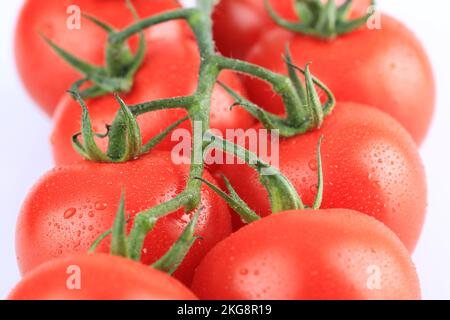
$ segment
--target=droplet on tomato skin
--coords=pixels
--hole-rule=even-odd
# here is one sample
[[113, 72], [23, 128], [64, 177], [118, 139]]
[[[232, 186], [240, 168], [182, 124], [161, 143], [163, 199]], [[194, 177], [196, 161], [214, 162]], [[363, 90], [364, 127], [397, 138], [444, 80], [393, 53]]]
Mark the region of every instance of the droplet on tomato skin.
[[64, 219], [68, 219], [75, 215], [77, 211], [76, 208], [71, 208], [67, 209], [64, 213]]
[[96, 202], [95, 205], [95, 209], [99, 211], [105, 210], [107, 208], [108, 204], [105, 202]]
[[309, 168], [313, 171], [317, 171], [318, 167], [317, 160], [313, 159], [311, 160], [310, 160], [308, 164]]
[[245, 276], [246, 275], [249, 273], [248, 269], [245, 268], [240, 270], [240, 274]]

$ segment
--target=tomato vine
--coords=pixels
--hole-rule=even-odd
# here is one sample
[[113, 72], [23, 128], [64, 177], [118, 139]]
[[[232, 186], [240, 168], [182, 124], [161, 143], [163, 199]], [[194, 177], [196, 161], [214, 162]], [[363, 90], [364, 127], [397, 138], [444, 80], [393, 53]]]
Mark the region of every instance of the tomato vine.
[[[244, 61], [224, 57], [216, 53], [213, 39], [211, 14], [215, 4], [215, 0], [198, 0], [197, 7], [178, 9], [147, 18], [140, 19], [123, 30], [117, 31], [92, 17], [86, 17], [109, 33], [106, 58], [108, 67], [100, 69], [78, 59], [46, 39], [62, 58], [86, 76], [76, 83], [69, 92], [82, 105], [82, 131], [73, 136], [73, 145], [79, 153], [89, 160], [101, 162], [120, 162], [132, 160], [147, 152], [181, 122], [187, 120], [201, 123], [201, 130], [194, 132], [192, 150], [190, 173], [186, 188], [173, 199], [141, 212], [136, 217], [127, 238], [123, 226], [124, 207], [122, 198], [116, 223], [112, 230], [116, 254], [126, 256], [134, 260], [140, 260], [144, 239], [160, 218], [183, 207], [187, 211], [194, 211], [200, 204], [201, 179], [205, 166], [203, 159], [199, 164], [195, 157], [199, 154], [203, 155], [209, 148], [217, 148], [232, 153], [246, 161], [249, 165], [260, 173], [262, 169], [271, 169], [271, 174], [260, 174], [260, 181], [268, 191], [273, 212], [305, 208], [296, 190], [289, 181], [281, 172], [260, 160], [250, 161], [258, 158], [247, 150], [209, 133], [211, 98], [214, 86], [221, 71], [228, 70], [259, 78], [271, 84], [273, 91], [283, 99], [287, 116], [281, 117], [270, 113], [242, 97], [224, 84], [221, 84], [240, 106], [245, 109], [263, 124], [267, 129], [278, 130], [281, 136], [289, 137], [304, 133], [321, 126], [324, 117], [331, 113], [335, 104], [334, 96], [320, 81], [312, 76], [308, 64], [303, 70], [295, 66], [287, 47], [284, 59], [290, 76], [285, 76]], [[143, 39], [143, 30], [171, 20], [185, 20], [193, 32], [199, 47], [200, 59], [199, 79], [197, 89], [192, 95], [152, 101], [128, 106], [116, 95], [120, 108], [114, 121], [108, 128], [107, 134], [101, 135], [93, 132], [88, 109], [83, 99], [108, 92], [127, 91], [132, 83], [132, 76], [141, 62], [145, 46]], [[188, 117], [180, 120], [148, 143], [143, 145], [136, 116], [157, 110], [184, 108], [188, 113]], [[127, 45], [128, 39], [136, 35], [140, 35], [141, 41], [137, 53], [133, 55]], [[95, 137], [109, 138], [108, 152], [104, 152], [96, 145]], [[179, 246], [168, 254], [165, 264], [170, 265], [179, 258]], [[324, 91], [328, 99], [323, 105], [320, 101], [316, 87]], [[80, 92], [80, 88], [89, 81], [91, 87]], [[304, 85], [299, 78], [298, 72], [303, 73], [305, 78]], [[192, 239], [192, 233], [188, 238], [188, 244]], [[78, 139], [82, 135], [83, 143]], [[181, 241], [181, 247], [187, 243]]]

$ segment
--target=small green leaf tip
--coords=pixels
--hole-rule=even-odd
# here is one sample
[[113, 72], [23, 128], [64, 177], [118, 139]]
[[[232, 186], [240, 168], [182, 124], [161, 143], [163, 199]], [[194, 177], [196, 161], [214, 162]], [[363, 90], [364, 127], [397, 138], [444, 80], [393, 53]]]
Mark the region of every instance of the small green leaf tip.
[[201, 207], [196, 210], [191, 220], [187, 225], [180, 236], [176, 242], [163, 257], [152, 265], [152, 267], [163, 272], [167, 273], [171, 275], [175, 272], [186, 256], [197, 239], [202, 239], [195, 235], [195, 231], [200, 213], [204, 209]]
[[122, 191], [120, 201], [115, 220], [113, 226], [112, 231], [111, 250], [111, 254], [117, 256], [128, 257], [128, 249], [126, 231], [125, 206], [125, 193], [126, 192]]
[[218, 195], [239, 215], [242, 221], [246, 223], [250, 223], [259, 220], [260, 218], [248, 205], [245, 201], [241, 199], [232, 186], [228, 179], [224, 175], [223, 178], [229, 192], [228, 194], [223, 191], [218, 187], [207, 180], [200, 177], [196, 177], [194, 178], [202, 182], [215, 192]]
[[324, 187], [323, 169], [321, 153], [321, 147], [323, 139], [323, 135], [321, 135], [318, 142], [317, 147], [317, 160], [318, 176], [317, 191], [316, 195], [312, 209], [316, 210], [320, 209], [320, 207], [322, 203]]

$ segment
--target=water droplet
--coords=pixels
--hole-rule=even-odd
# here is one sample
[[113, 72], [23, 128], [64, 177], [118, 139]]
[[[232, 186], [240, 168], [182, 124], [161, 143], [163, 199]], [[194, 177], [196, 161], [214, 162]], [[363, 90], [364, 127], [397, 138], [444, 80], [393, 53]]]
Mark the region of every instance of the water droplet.
[[248, 269], [244, 269], [246, 268], [242, 269], [241, 268], [240, 273], [242, 275], [247, 275], [248, 273]]
[[75, 250], [79, 248], [81, 245], [81, 240], [79, 240], [75, 243], [74, 244], [73, 249]]
[[317, 160], [313, 159], [311, 160], [310, 160], [308, 164], [309, 168], [313, 171], [317, 171], [318, 167], [317, 162]]
[[95, 205], [95, 209], [101, 211], [106, 209], [108, 205], [106, 202], [96, 202]]
[[71, 208], [67, 209], [64, 213], [64, 219], [68, 219], [72, 217], [74, 215], [75, 215], [77, 210], [74, 208]]

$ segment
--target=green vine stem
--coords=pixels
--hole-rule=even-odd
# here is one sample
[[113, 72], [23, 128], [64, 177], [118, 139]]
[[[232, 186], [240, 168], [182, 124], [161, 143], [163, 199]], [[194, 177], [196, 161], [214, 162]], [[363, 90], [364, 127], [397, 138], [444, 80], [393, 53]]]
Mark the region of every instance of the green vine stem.
[[[266, 112], [256, 106], [245, 109], [259, 119], [271, 119], [262, 123], [270, 129], [279, 130], [282, 136], [293, 136], [320, 127], [324, 117], [330, 113], [335, 104], [334, 96], [320, 81], [311, 75], [308, 66], [304, 70], [295, 68], [287, 48], [285, 60], [290, 76], [284, 76], [250, 63], [221, 56], [216, 53], [212, 36], [212, 25], [211, 14], [215, 0], [199, 0], [197, 8], [179, 9], [148, 18], [141, 19], [121, 31], [109, 30], [108, 50], [120, 51], [130, 37], [142, 33], [144, 29], [171, 20], [185, 20], [193, 31], [198, 44], [200, 55], [199, 81], [195, 92], [190, 96], [159, 100], [128, 106], [117, 95], [117, 100], [120, 108], [114, 121], [111, 125], [105, 138], [109, 139], [108, 149], [106, 153], [100, 151], [93, 138], [102, 136], [92, 131], [88, 109], [81, 94], [77, 94], [77, 89], [86, 81], [97, 83], [97, 76], [107, 78], [107, 72], [84, 72], [85, 77], [72, 88], [74, 97], [79, 101], [83, 109], [82, 132], [74, 136], [74, 146], [85, 158], [102, 162], [119, 162], [131, 160], [143, 153], [150, 151], [163, 137], [157, 137], [150, 143], [136, 147], [141, 143], [139, 131], [137, 127], [136, 116], [157, 110], [177, 108], [185, 109], [192, 124], [201, 123], [200, 131], [194, 130], [190, 170], [186, 188], [174, 198], [142, 212], [136, 215], [130, 232], [126, 240], [126, 252], [118, 251], [135, 260], [140, 260], [144, 241], [147, 235], [153, 228], [159, 218], [181, 209], [190, 212], [199, 207], [202, 182], [199, 178], [203, 176], [205, 166], [202, 155], [212, 146], [233, 153], [240, 158], [249, 160], [248, 164], [260, 173], [260, 180], [268, 192], [273, 212], [305, 208], [294, 187], [278, 170], [260, 160], [249, 161], [257, 157], [247, 150], [223, 139], [209, 135], [211, 99], [214, 87], [222, 70], [230, 70], [261, 79], [269, 83], [275, 92], [283, 99], [286, 109], [286, 118], [281, 118]], [[320, 102], [315, 87], [319, 87], [326, 92], [328, 100], [323, 106]], [[251, 105], [230, 89], [228, 91], [240, 104]], [[298, 70], [305, 74], [305, 88], [298, 77]], [[167, 134], [181, 122], [176, 122], [163, 133]], [[252, 212], [247, 211], [248, 219], [256, 219]], [[118, 248], [123, 247], [123, 240], [118, 239]], [[230, 194], [236, 198], [236, 194], [229, 188]], [[78, 139], [81, 134], [83, 142]]]

